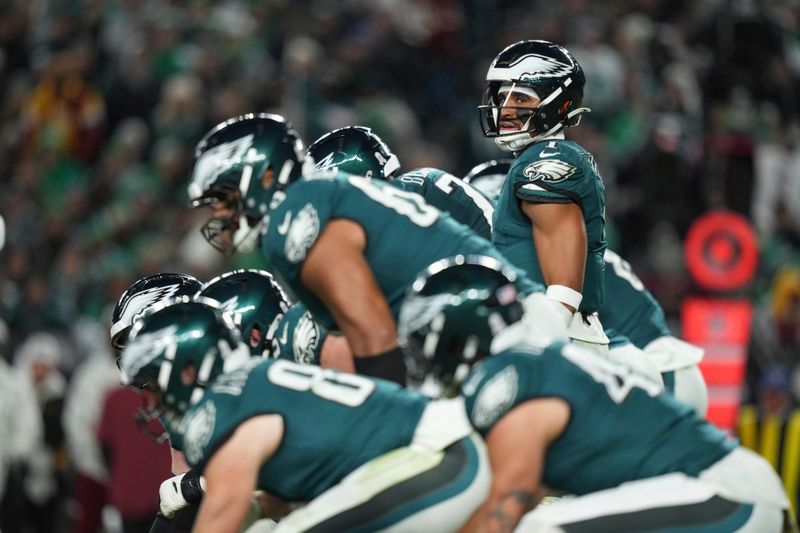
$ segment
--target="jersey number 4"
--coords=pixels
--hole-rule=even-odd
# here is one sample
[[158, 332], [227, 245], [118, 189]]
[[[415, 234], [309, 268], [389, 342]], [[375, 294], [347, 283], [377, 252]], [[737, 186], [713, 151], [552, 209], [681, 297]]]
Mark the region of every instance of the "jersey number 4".
[[301, 365], [285, 360], [277, 360], [274, 364], [270, 365], [267, 371], [267, 379], [274, 384], [286, 388], [298, 391], [309, 391], [321, 398], [352, 407], [356, 407], [362, 404], [371, 395], [375, 388], [375, 383], [369, 379], [352, 374], [341, 373], [311, 365]]
[[638, 373], [625, 365], [606, 359], [599, 355], [570, 345], [565, 345], [561, 351], [561, 355], [587, 373], [597, 382], [605, 387], [607, 393], [611, 400], [618, 404], [622, 403], [634, 388], [641, 389], [650, 396], [657, 396], [662, 390], [661, 385]]

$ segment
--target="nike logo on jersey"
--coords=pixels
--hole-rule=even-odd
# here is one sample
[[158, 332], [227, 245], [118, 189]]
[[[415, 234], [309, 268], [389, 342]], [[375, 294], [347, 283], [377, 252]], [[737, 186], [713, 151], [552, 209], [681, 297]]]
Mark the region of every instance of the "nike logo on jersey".
[[559, 155], [559, 152], [546, 152], [542, 151], [544, 152], [540, 152], [539, 156], [544, 158], [549, 157], [551, 157]]
[[286, 345], [288, 340], [288, 324], [287, 322], [284, 326], [279, 338], [279, 342], [283, 345]]
[[283, 221], [279, 226], [278, 224], [277, 230], [280, 235], [285, 235], [288, 231], [290, 225], [292, 213], [291, 211], [287, 212]]

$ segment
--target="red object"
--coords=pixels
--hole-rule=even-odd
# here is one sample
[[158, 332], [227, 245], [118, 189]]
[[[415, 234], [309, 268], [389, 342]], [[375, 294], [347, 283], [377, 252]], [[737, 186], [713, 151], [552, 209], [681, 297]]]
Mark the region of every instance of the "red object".
[[747, 219], [731, 211], [715, 211], [700, 217], [691, 227], [688, 233], [685, 246], [685, 254], [688, 270], [693, 279], [701, 286], [706, 289], [721, 291], [731, 291], [739, 289], [750, 283], [756, 271], [758, 256], [758, 248], [756, 235]]
[[705, 349], [705, 355], [699, 366], [708, 386], [709, 396], [709, 404], [707, 419], [719, 427], [732, 433], [736, 425], [742, 389], [745, 377], [748, 345], [750, 337], [752, 314], [752, 305], [746, 300], [688, 297], [683, 302], [681, 312], [683, 339]]
[[72, 533], [95, 533], [99, 531], [102, 523], [101, 518], [102, 511], [107, 499], [107, 491], [105, 485], [91, 478], [80, 473], [76, 473], [74, 484], [74, 495], [78, 505], [78, 515], [72, 529]]
[[161, 482], [171, 476], [171, 456], [168, 443], [158, 444], [141, 432], [134, 420], [134, 415], [141, 406], [141, 399], [132, 391], [121, 386], [112, 390], [106, 398], [98, 429], [98, 437], [104, 449], [108, 450], [110, 461], [109, 467], [110, 477], [108, 489], [109, 503], [116, 507], [124, 519], [134, 519], [154, 516], [158, 510], [158, 493]]

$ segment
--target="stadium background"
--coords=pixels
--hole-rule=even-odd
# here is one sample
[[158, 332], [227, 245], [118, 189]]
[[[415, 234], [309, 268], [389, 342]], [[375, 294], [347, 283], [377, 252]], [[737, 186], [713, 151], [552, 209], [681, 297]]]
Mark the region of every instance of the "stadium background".
[[[43, 474], [55, 488], [33, 508], [5, 503], [5, 513], [52, 513], [60, 531], [70, 531], [76, 455], [61, 418], [64, 400], [100, 412], [104, 396], [82, 397], [84, 389], [69, 386], [79, 363], [111, 356], [106, 338], [111, 303], [139, 276], [159, 271], [188, 272], [204, 280], [236, 266], [267, 267], [257, 255], [225, 259], [204, 242], [198, 230], [203, 216], [188, 209], [186, 187], [194, 144], [209, 127], [230, 116], [253, 111], [273, 111], [289, 116], [308, 144], [329, 129], [352, 124], [370, 125], [398, 155], [404, 170], [434, 165], [461, 177], [475, 164], [502, 155], [480, 132], [476, 111], [488, 62], [503, 46], [524, 38], [542, 38], [565, 44], [577, 57], [587, 75], [585, 102], [593, 111], [568, 135], [594, 153], [606, 185], [610, 246], [627, 259], [664, 308], [675, 333], [681, 333], [680, 308], [687, 295], [709, 295], [688, 276], [682, 249], [690, 226], [702, 214], [723, 208], [747, 217], [756, 232], [760, 258], [755, 278], [743, 288], [716, 296], [742, 299], [753, 305], [752, 335], [744, 340], [749, 368], [741, 399], [754, 407], [746, 411], [744, 440], [774, 460], [796, 496], [800, 456], [800, 364], [800, 4], [795, 0], [500, 1], [496, 0], [193, 1], [143, 0], [7, 0], [0, 2], [0, 210], [7, 223], [7, 246], [0, 254], [0, 315], [7, 325], [0, 351], [23, 380], [36, 373], [37, 409], [45, 420]], [[24, 486], [25, 472], [9, 477]]]

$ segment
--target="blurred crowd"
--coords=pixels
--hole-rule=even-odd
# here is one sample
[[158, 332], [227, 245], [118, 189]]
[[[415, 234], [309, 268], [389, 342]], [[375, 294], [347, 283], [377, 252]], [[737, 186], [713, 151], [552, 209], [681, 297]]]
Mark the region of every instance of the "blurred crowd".
[[258, 256], [226, 260], [203, 241], [198, 214], [188, 209], [186, 191], [194, 145], [207, 129], [226, 118], [251, 111], [274, 111], [288, 116], [308, 143], [332, 128], [355, 124], [371, 126], [398, 155], [404, 170], [431, 165], [462, 176], [474, 165], [502, 154], [480, 134], [477, 110], [489, 61], [505, 46], [520, 39], [541, 38], [565, 44], [576, 56], [587, 75], [585, 104], [593, 109], [569, 135], [594, 154], [606, 184], [609, 245], [628, 260], [676, 324], [681, 298], [699, 290], [687, 276], [681, 250], [688, 226], [709, 209], [729, 208], [750, 218], [758, 234], [761, 256], [756, 282], [734, 296], [750, 298], [757, 306], [750, 352], [754, 373], [748, 395], [769, 410], [795, 407], [800, 397], [800, 4], [793, 0], [619, 0], [615, 1], [393, 0], [243, 0], [178, 2], [174, 0], [7, 0], [0, 2], [0, 209], [7, 222], [7, 246], [0, 254], [0, 316], [8, 327], [0, 330], [0, 411], [32, 412], [26, 431], [0, 431], [0, 495], [6, 478], [18, 488], [2, 507], [6, 520], [33, 505], [38, 510], [30, 531], [53, 531], [47, 516], [80, 518], [69, 498], [88, 487], [75, 482], [83, 477], [101, 486], [108, 482], [113, 458], [103, 457], [99, 443], [104, 409], [127, 409], [122, 400], [108, 407], [116, 376], [107, 336], [111, 305], [137, 277], [159, 271], [187, 272], [205, 280], [233, 266], [266, 267]]

